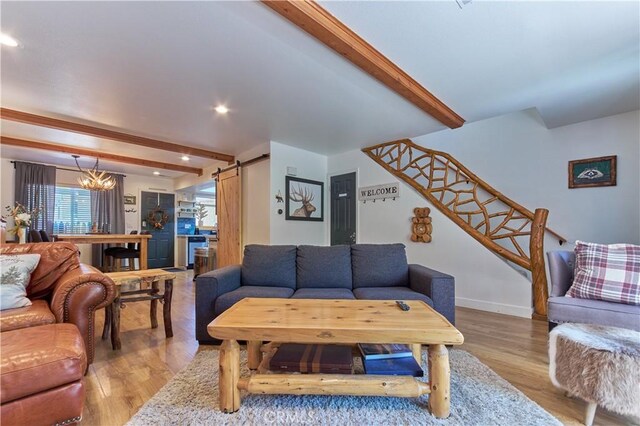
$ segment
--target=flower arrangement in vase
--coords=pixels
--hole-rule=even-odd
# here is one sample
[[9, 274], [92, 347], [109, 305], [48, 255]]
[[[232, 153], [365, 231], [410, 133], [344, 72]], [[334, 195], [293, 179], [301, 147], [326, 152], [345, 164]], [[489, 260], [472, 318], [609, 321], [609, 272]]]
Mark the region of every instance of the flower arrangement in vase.
[[14, 227], [10, 230], [18, 237], [19, 243], [23, 244], [26, 243], [26, 228], [30, 227], [32, 222], [37, 216], [40, 210], [39, 207], [29, 211], [25, 206], [17, 202], [16, 201], [15, 207], [7, 206], [6, 209], [8, 213], [7, 216], [12, 218], [14, 222]]

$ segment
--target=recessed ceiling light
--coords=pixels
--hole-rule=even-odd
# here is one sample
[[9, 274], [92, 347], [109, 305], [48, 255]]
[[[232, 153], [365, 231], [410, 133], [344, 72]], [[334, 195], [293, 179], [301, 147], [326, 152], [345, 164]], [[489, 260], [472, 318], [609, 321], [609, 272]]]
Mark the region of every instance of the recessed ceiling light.
[[190, 159], [190, 157], [186, 155], [184, 155], [181, 157], [182, 161], [189, 161]]
[[157, 176], [161, 174], [160, 173], [159, 171], [154, 171], [153, 174]]
[[218, 105], [218, 106], [214, 108], [217, 113], [221, 114], [225, 114], [229, 111], [227, 107], [223, 105]]
[[11, 47], [15, 47], [19, 46], [19, 42], [14, 38], [6, 34], [2, 33], [0, 33], [0, 44], [5, 45]]

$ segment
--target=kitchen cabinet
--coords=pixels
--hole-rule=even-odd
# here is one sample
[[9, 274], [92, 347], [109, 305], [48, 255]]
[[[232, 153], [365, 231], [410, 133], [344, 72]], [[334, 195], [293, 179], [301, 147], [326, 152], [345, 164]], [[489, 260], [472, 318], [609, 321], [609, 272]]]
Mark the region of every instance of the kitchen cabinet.
[[217, 247], [217, 237], [214, 235], [178, 235], [176, 239], [177, 249], [177, 255], [176, 266], [179, 267], [188, 268], [193, 265], [193, 258], [195, 247]]
[[188, 263], [187, 242], [187, 235], [180, 235], [176, 237], [177, 245], [177, 256], [176, 267], [182, 267], [186, 268]]

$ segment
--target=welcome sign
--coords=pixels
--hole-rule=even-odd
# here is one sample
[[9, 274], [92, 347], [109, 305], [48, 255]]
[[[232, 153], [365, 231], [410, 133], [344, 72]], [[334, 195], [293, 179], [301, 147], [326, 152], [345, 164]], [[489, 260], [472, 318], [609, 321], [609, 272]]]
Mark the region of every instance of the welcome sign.
[[392, 199], [399, 197], [399, 183], [395, 182], [397, 183], [392, 183], [374, 186], [362, 187], [358, 189], [358, 201], [364, 201], [389, 198]]

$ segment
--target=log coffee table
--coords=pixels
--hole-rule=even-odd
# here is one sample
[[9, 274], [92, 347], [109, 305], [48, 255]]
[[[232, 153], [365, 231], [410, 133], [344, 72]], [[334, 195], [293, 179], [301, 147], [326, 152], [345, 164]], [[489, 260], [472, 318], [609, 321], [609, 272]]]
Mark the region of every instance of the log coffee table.
[[[220, 410], [230, 413], [240, 409], [240, 390], [263, 394], [305, 394], [416, 397], [429, 393], [429, 408], [434, 417], [447, 418], [450, 412], [450, 370], [447, 346], [463, 344], [463, 335], [441, 315], [421, 301], [405, 301], [411, 309], [403, 312], [394, 301], [246, 298], [237, 303], [208, 324], [208, 334], [221, 340], [219, 374]], [[247, 340], [249, 369], [258, 369], [262, 355], [260, 349], [263, 342], [323, 344], [390, 343], [410, 344], [417, 361], [421, 362], [421, 345], [428, 344], [429, 384], [408, 376], [317, 374], [254, 374], [247, 378], [240, 378], [240, 349], [237, 340]]]

